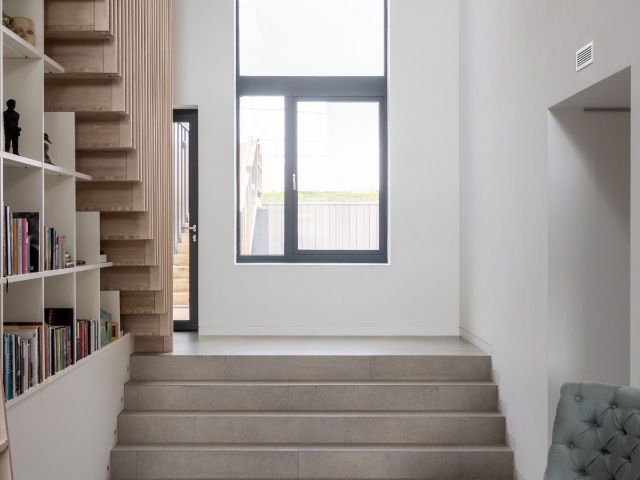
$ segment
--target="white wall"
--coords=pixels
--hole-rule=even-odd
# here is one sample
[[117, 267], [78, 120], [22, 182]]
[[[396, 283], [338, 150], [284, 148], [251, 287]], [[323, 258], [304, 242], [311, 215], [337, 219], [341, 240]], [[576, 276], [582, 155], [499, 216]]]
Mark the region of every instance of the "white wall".
[[[460, 161], [461, 171], [461, 329], [465, 335], [492, 352], [503, 408], [506, 413], [509, 442], [515, 449], [516, 467], [520, 478], [530, 480], [542, 478], [548, 449], [548, 411], [556, 406], [548, 404], [548, 335], [553, 327], [548, 320], [548, 264], [549, 186], [547, 174], [548, 160], [548, 108], [630, 65], [632, 69], [631, 118], [632, 132], [639, 119], [640, 83], [633, 75], [640, 66], [640, 49], [635, 38], [640, 18], [640, 3], [630, 0], [611, 3], [594, 0], [557, 2], [488, 0], [478, 2], [462, 0], [461, 5]], [[638, 182], [640, 178], [639, 136], [631, 135], [631, 300], [630, 339], [637, 338], [640, 332], [640, 236]], [[595, 42], [595, 63], [576, 74], [574, 61], [575, 51], [591, 40]], [[640, 352], [630, 344], [630, 383], [640, 385]]]
[[199, 107], [199, 242], [199, 321], [201, 334], [243, 334], [394, 335], [457, 334], [459, 318], [459, 175], [458, 152], [458, 1], [391, 0], [389, 19], [389, 265], [235, 265], [235, 145], [234, 0], [174, 0], [174, 105]]
[[[557, 406], [563, 381], [596, 381], [628, 385], [630, 378], [630, 316], [630, 266], [629, 222], [630, 192], [629, 178], [630, 162], [630, 114], [617, 112], [586, 112], [579, 108], [563, 108], [549, 112], [549, 371], [549, 407]], [[553, 424], [555, 408], [549, 408], [549, 426]]]
[[129, 335], [95, 353], [47, 381], [35, 391], [25, 393], [20, 399], [9, 402], [7, 413], [14, 478], [18, 480], [44, 479], [55, 480], [108, 480], [110, 476], [110, 451], [116, 443], [117, 416], [123, 409], [124, 384], [130, 379], [129, 368], [130, 356], [133, 351], [133, 337]]

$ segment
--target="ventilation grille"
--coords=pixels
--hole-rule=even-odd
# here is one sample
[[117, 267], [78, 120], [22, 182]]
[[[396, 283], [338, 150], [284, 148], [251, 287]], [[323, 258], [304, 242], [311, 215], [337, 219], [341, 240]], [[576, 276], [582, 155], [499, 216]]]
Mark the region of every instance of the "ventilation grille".
[[594, 59], [593, 54], [593, 42], [589, 43], [580, 49], [576, 52], [576, 71], [578, 71], [593, 63]]

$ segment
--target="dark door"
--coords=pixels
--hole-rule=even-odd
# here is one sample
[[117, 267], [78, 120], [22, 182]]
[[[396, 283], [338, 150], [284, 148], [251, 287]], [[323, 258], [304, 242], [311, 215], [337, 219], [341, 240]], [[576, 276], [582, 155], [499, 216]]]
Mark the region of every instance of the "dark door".
[[198, 331], [198, 189], [198, 111], [194, 109], [180, 109], [173, 112], [173, 130], [174, 218], [173, 316], [174, 320], [174, 331]]

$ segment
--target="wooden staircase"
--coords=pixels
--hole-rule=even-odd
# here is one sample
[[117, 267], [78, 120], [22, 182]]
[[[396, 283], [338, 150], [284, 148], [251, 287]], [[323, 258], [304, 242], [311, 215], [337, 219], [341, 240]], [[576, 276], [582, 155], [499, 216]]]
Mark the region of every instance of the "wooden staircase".
[[180, 242], [178, 245], [177, 252], [174, 256], [173, 267], [173, 298], [174, 312], [179, 309], [188, 308], [189, 304], [189, 232], [182, 232], [180, 238]]
[[89, 0], [78, 2], [63, 0], [45, 0], [45, 53], [65, 67], [65, 74], [47, 75], [45, 82], [45, 111], [70, 111], [76, 114], [76, 169], [93, 177], [91, 181], [77, 184], [76, 201], [78, 211], [100, 211], [101, 229], [101, 248], [115, 266], [101, 271], [101, 289], [121, 291], [121, 319], [124, 330], [134, 334], [136, 351], [172, 351], [172, 254], [171, 220], [167, 213], [171, 208], [171, 111], [170, 0]]

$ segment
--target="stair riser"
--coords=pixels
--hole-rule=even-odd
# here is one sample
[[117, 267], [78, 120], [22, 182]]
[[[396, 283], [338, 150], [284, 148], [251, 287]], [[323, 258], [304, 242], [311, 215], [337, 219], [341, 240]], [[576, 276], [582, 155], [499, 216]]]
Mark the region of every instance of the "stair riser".
[[276, 385], [227, 385], [223, 384], [183, 385], [129, 385], [125, 385], [125, 408], [129, 410], [204, 411], [254, 411], [258, 410], [277, 411], [351, 411], [355, 410], [370, 411], [495, 411], [497, 404], [497, 386], [492, 384], [480, 385]]
[[121, 415], [118, 419], [118, 439], [120, 444], [169, 443], [252, 443], [275, 444], [279, 443], [378, 444], [382, 443], [395, 444], [501, 444], [505, 439], [504, 418], [496, 416], [466, 416], [462, 415], [441, 417], [407, 416], [383, 416], [369, 417], [356, 415], [352, 416], [274, 416], [188, 415]]
[[189, 284], [190, 286], [189, 280], [183, 279], [174, 279], [173, 282], [173, 292], [176, 293], [188, 293], [189, 291]]
[[115, 451], [111, 453], [112, 476], [120, 478], [173, 479], [241, 479], [250, 478], [353, 479], [357, 478], [384, 479], [440, 479], [485, 478], [506, 479], [512, 477], [512, 453], [504, 451], [487, 452], [473, 451], [354, 451], [215, 451], [199, 450], [167, 451], [147, 449], [136, 451]]
[[358, 380], [457, 381], [489, 381], [491, 373], [490, 357], [480, 356], [449, 357], [445, 356], [233, 356], [151, 356], [133, 355], [131, 359], [131, 380], [214, 380], [245, 381], [258, 380], [262, 381], [329, 380]]
[[181, 266], [174, 266], [173, 269], [173, 278], [176, 279], [188, 279], [189, 277], [189, 267]]
[[188, 252], [187, 250], [186, 254], [181, 254], [179, 253], [174, 255], [174, 266], [189, 266], [189, 257]]
[[173, 295], [173, 304], [176, 306], [181, 306], [190, 305], [190, 298], [188, 293], [178, 293], [174, 292]]

